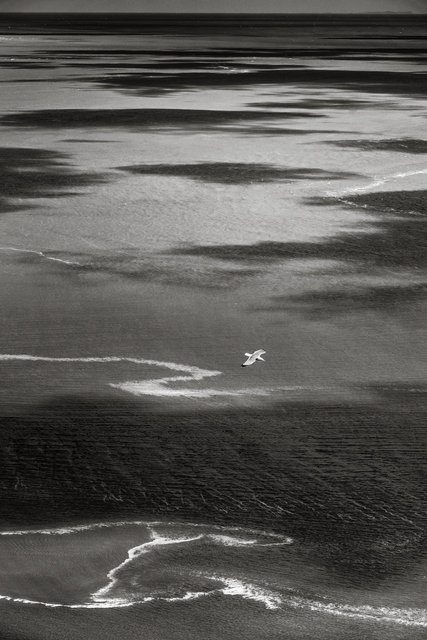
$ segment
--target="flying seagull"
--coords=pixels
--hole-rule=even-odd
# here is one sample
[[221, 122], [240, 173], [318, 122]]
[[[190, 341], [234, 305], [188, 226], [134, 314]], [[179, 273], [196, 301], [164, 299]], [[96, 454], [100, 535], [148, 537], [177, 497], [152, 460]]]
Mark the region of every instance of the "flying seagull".
[[247, 360], [241, 365], [243, 367], [248, 366], [254, 364], [257, 360], [266, 361], [262, 358], [262, 354], [266, 353], [264, 350], [260, 349], [250, 354], [251, 353], [246, 353], [243, 355], [247, 356]]

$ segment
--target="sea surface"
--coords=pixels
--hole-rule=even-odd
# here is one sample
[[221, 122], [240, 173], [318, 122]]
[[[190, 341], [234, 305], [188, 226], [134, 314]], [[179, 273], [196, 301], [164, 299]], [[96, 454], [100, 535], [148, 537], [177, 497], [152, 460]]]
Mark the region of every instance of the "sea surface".
[[[0, 296], [0, 636], [6, 640], [102, 639], [187, 640], [417, 640], [425, 637], [427, 624], [426, 465], [426, 388], [427, 17], [418, 15], [290, 16], [0, 14]], [[244, 352], [264, 348], [266, 362], [241, 369]]]

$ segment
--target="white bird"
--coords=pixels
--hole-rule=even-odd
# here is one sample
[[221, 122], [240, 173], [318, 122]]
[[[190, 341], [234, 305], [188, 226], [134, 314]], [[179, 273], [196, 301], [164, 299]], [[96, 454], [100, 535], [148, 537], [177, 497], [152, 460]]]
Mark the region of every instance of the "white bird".
[[247, 353], [243, 354], [247, 357], [247, 360], [241, 365], [242, 367], [249, 366], [253, 364], [258, 360], [262, 361], [266, 361], [262, 358], [262, 353], [263, 355], [267, 352], [261, 349], [260, 349], [250, 354], [251, 353]]

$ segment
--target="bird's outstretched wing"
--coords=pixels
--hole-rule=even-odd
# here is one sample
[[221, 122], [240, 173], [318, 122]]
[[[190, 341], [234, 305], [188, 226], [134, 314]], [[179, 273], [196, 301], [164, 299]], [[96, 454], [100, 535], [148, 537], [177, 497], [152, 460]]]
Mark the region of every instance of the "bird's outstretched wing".
[[[253, 364], [255, 362], [256, 358], [254, 354], [250, 354], [246, 361], [240, 366], [244, 367], [249, 366]], [[246, 353], [245, 355], [247, 355]]]
[[262, 349], [260, 349], [256, 351], [252, 354], [254, 357], [257, 357], [266, 353], [266, 351]]

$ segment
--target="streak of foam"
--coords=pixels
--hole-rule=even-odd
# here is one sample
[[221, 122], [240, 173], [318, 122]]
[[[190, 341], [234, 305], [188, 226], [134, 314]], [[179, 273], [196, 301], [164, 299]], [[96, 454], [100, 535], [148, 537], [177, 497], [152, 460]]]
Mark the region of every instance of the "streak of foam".
[[[81, 609], [104, 608], [116, 608], [133, 606], [135, 602], [120, 599], [112, 600], [109, 604], [99, 603], [67, 604], [46, 602], [2, 595], [0, 595], [0, 600], [2, 600], [22, 604], [37, 605], [49, 608]], [[147, 598], [146, 601], [152, 600], [152, 598]]]
[[[118, 573], [135, 559], [150, 552], [153, 548], [166, 545], [183, 544], [191, 543], [203, 539], [207, 539], [225, 546], [250, 546], [254, 545], [265, 546], [272, 546], [289, 544], [291, 538], [283, 537], [282, 542], [270, 543], [258, 543], [257, 539], [238, 538], [221, 534], [208, 534], [201, 533], [195, 536], [187, 537], [169, 538], [157, 534], [153, 527], [157, 523], [147, 523], [147, 527], [153, 536], [151, 540], [128, 550], [128, 557], [121, 563], [107, 574], [108, 584], [97, 591], [91, 596], [94, 603], [112, 606], [116, 602], [124, 603], [121, 599], [111, 599], [110, 594], [119, 581]], [[228, 589], [238, 591], [244, 589], [245, 597], [252, 595], [252, 599], [262, 600], [261, 593], [251, 586], [247, 588], [241, 583], [235, 582], [226, 583]], [[157, 599], [173, 602], [197, 598], [217, 591], [213, 590], [206, 592], [189, 592], [183, 596], [177, 597], [166, 597], [158, 596]], [[153, 597], [147, 597], [142, 602], [152, 601]], [[271, 599], [268, 603], [268, 608], [273, 608]], [[279, 534], [270, 534], [274, 537], [279, 537]], [[209, 579], [217, 581], [217, 577]], [[242, 530], [248, 533], [252, 530]], [[227, 595], [229, 591], [223, 591]]]
[[270, 396], [273, 392], [289, 391], [293, 392], [325, 390], [328, 387], [309, 387], [305, 386], [267, 387], [258, 388], [250, 387], [241, 389], [191, 388], [169, 388], [170, 383], [183, 383], [200, 381], [208, 377], [213, 377], [223, 374], [218, 370], [207, 370], [195, 366], [165, 361], [141, 358], [114, 356], [96, 357], [59, 357], [37, 356], [29, 354], [0, 354], [0, 361], [21, 361], [63, 363], [109, 363], [126, 362], [154, 366], [188, 374], [140, 381], [132, 381], [120, 383], [109, 383], [110, 387], [138, 396], [148, 395], [162, 397], [209, 398], [217, 396], [221, 397]]
[[354, 619], [359, 619], [366, 622], [371, 621], [409, 627], [427, 628], [427, 614], [426, 610], [414, 608], [406, 609], [387, 607], [375, 607], [368, 605], [357, 606], [317, 601], [307, 599], [282, 596], [278, 593], [250, 583], [246, 583], [235, 578], [219, 578], [213, 575], [211, 579], [220, 580], [226, 585], [221, 589], [214, 589], [210, 591], [196, 592], [190, 591], [179, 597], [155, 596], [150, 596], [137, 600], [131, 600], [123, 598], [115, 598], [80, 604], [69, 604], [53, 603], [8, 596], [0, 595], [0, 600], [21, 604], [36, 605], [52, 608], [83, 609], [123, 608], [158, 601], [173, 603], [184, 602], [218, 594], [243, 598], [263, 604], [266, 609], [273, 611], [283, 610], [287, 607], [302, 609], [307, 609], [315, 613], [322, 613]]
[[148, 596], [139, 600], [130, 600], [123, 598], [118, 598], [97, 602], [92, 602], [81, 604], [67, 604], [46, 602], [15, 597], [0, 595], [0, 600], [21, 604], [37, 605], [49, 608], [80, 609], [97, 609], [124, 608], [149, 603], [154, 601], [175, 602], [183, 602], [200, 598], [200, 597], [210, 595], [217, 591], [209, 591], [207, 592], [188, 592], [181, 597], [169, 597], [155, 596], [157, 597]]
[[132, 525], [137, 526], [150, 524], [144, 521], [121, 521], [119, 522], [94, 523], [86, 525], [78, 525], [70, 527], [64, 527], [45, 529], [36, 529], [18, 530], [0, 531], [0, 536], [12, 536], [35, 535], [65, 535], [98, 529], [105, 528], [120, 527]]
[[268, 609], [274, 610], [279, 609], [282, 602], [280, 595], [255, 585], [243, 582], [234, 578], [222, 578], [222, 579], [226, 586], [221, 590], [224, 595], [239, 596], [243, 598], [262, 603]]
[[306, 598], [283, 595], [260, 586], [244, 582], [235, 578], [215, 578], [222, 580], [226, 586], [220, 591], [225, 595], [237, 596], [262, 603], [269, 610], [282, 610], [287, 607], [306, 609], [316, 613], [322, 613], [349, 618], [386, 623], [391, 623], [405, 626], [420, 627], [427, 627], [427, 610], [415, 608], [404, 609], [389, 607], [376, 607], [368, 605], [357, 606], [353, 605], [319, 601]]
[[[271, 538], [278, 541], [271, 543], [257, 543], [261, 546], [274, 545], [282, 545], [294, 543], [294, 539], [288, 536], [282, 534], [271, 532], [267, 532], [257, 529], [252, 529], [237, 527], [238, 526], [232, 527], [225, 525], [208, 525], [196, 523], [185, 523], [185, 526], [194, 527], [205, 527], [207, 526], [211, 529], [223, 531], [242, 533], [245, 535], [251, 534], [257, 537], [264, 537]], [[163, 524], [174, 525], [177, 523], [164, 523]], [[210, 534], [212, 538], [214, 534]], [[154, 524], [161, 524], [159, 523], [151, 523]]]
[[158, 536], [152, 527], [148, 527], [154, 538], [148, 542], [147, 542], [130, 549], [128, 552], [128, 557], [120, 564], [111, 570], [107, 575], [109, 581], [108, 584], [97, 591], [91, 596], [94, 602], [106, 602], [106, 597], [118, 582], [117, 573], [124, 567], [130, 563], [136, 558], [150, 551], [154, 547], [165, 545], [187, 543], [203, 538], [203, 534], [198, 535], [193, 537], [172, 539]]
[[[266, 388], [251, 388], [228, 390], [211, 388], [199, 389], [174, 389], [168, 387], [169, 383], [191, 381], [193, 377], [174, 376], [160, 379], [156, 379], [144, 381], [132, 381], [114, 384], [110, 384], [110, 386], [132, 394], [138, 396], [148, 395], [157, 396], [182, 397], [193, 398], [207, 398], [219, 396], [232, 396], [236, 397], [248, 395], [266, 396], [270, 395], [270, 390]], [[218, 373], [208, 375], [216, 375]]]
[[[160, 367], [189, 374], [184, 376], [175, 376], [145, 381], [138, 383], [110, 384], [112, 387], [127, 391], [129, 391], [128, 386], [137, 385], [140, 389], [137, 394], [182, 396], [193, 397], [207, 397], [217, 390], [168, 389], [167, 385], [172, 382], [182, 382], [199, 381], [205, 378], [220, 375], [222, 371], [202, 369], [198, 367], [171, 362], [161, 361], [150, 359], [114, 356], [98, 357], [58, 357], [36, 356], [28, 354], [0, 354], [0, 361], [22, 361], [45, 362], [56, 362], [103, 363], [126, 362]], [[218, 391], [219, 394], [235, 395], [233, 392], [224, 392]]]
[[317, 601], [301, 598], [291, 598], [285, 602], [292, 607], [309, 609], [314, 612], [325, 613], [333, 615], [356, 619], [369, 620], [385, 623], [392, 623], [406, 626], [423, 627], [427, 627], [427, 611], [423, 609], [411, 608], [407, 609], [403, 609], [391, 607], [376, 607], [368, 605], [355, 606], [353, 605]]
[[37, 255], [44, 259], [48, 260], [62, 263], [67, 265], [74, 266], [72, 265], [80, 266], [80, 263], [76, 261], [71, 261], [50, 256], [45, 253], [41, 251], [25, 249], [21, 249], [13, 247], [0, 247], [0, 251], [12, 251], [22, 253], [27, 253]]
[[184, 602], [190, 600], [194, 600], [199, 598], [205, 596], [211, 595], [215, 591], [204, 591], [202, 592], [187, 592], [184, 596], [178, 597], [163, 597], [157, 598], [164, 601], [169, 602]]
[[130, 381], [122, 383], [111, 383], [110, 386], [131, 394], [137, 396], [142, 396], [146, 395], [157, 396], [196, 398], [233, 397], [237, 398], [241, 397], [250, 396], [267, 397], [274, 393], [285, 391], [286, 392], [322, 391], [328, 389], [327, 387], [305, 386], [250, 387], [238, 389], [226, 389], [210, 388], [198, 389], [180, 388], [176, 389], [168, 387], [169, 383], [187, 381], [191, 381], [191, 377], [187, 378], [180, 376], [178, 377], [169, 377], [165, 378], [139, 381]]
[[215, 542], [217, 542], [226, 546], [242, 546], [253, 545], [257, 543], [257, 539], [243, 539], [225, 535], [214, 535], [209, 536]]
[[225, 533], [234, 532], [247, 536], [249, 535], [277, 540], [272, 543], [258, 543], [262, 546], [291, 544], [294, 540], [290, 537], [282, 534], [271, 532], [267, 532], [257, 529], [244, 528], [235, 526], [219, 525], [209, 525], [202, 523], [158, 521], [131, 520], [128, 521], [99, 522], [81, 525], [75, 525], [68, 527], [60, 527], [40, 529], [10, 530], [4, 531], [0, 531], [0, 536], [46, 535], [65, 535], [105, 528], [111, 528], [131, 526], [144, 526], [148, 528], [152, 528], [156, 526], [169, 527], [178, 527], [205, 529], [222, 532], [217, 534], [207, 533], [212, 539], [216, 538], [223, 543], [226, 538], [230, 540], [242, 540], [242, 539], [229, 536]]
[[416, 175], [425, 174], [427, 173], [427, 168], [422, 169], [393, 174], [387, 176], [375, 178], [374, 181], [366, 185], [347, 188], [339, 191], [328, 191], [326, 195], [331, 197], [339, 198], [346, 195], [356, 194], [368, 192], [389, 182], [395, 180], [402, 179]]

